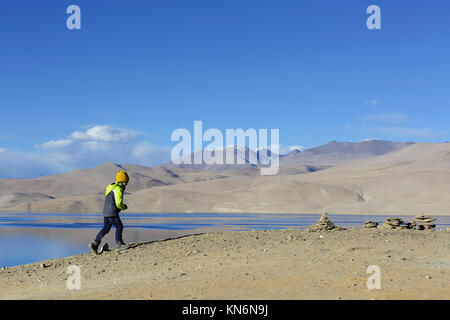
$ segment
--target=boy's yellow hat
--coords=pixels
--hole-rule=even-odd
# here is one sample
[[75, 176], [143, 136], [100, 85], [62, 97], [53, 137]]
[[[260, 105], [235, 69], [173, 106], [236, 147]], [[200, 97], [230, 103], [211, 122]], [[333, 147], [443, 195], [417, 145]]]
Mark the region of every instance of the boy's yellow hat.
[[118, 172], [116, 176], [116, 182], [124, 182], [128, 183], [129, 179], [129, 178], [128, 174], [124, 171], [122, 171], [122, 170]]

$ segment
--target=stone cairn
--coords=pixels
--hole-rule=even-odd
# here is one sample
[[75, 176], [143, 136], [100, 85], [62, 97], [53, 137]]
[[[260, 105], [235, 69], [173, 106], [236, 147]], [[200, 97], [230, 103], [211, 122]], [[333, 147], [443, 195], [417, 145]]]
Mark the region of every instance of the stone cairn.
[[430, 217], [426, 217], [423, 215], [419, 215], [409, 222], [405, 224], [401, 218], [388, 218], [383, 224], [380, 228], [387, 229], [406, 229], [427, 230], [433, 230], [436, 226], [433, 222], [437, 219]]
[[435, 222], [434, 224], [433, 222], [437, 219], [430, 217], [426, 217], [423, 215], [419, 215], [414, 218], [414, 225], [417, 230], [433, 230], [436, 226]]
[[344, 228], [337, 226], [333, 223], [331, 221], [328, 217], [328, 215], [325, 211], [322, 215], [318, 221], [307, 229], [308, 231], [313, 232], [327, 231], [336, 230], [345, 230]]
[[403, 220], [400, 218], [388, 218], [383, 224], [381, 227], [381, 228], [386, 229], [396, 229], [394, 230], [401, 229], [406, 229], [406, 226], [401, 224], [404, 224]]

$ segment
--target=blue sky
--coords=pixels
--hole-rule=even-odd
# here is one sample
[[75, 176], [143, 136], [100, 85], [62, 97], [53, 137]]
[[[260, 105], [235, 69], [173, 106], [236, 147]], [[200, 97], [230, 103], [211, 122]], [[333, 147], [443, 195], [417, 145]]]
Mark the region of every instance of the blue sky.
[[[174, 143], [170, 141], [171, 132], [178, 128], [193, 129], [193, 120], [202, 120], [205, 128], [279, 128], [281, 145], [317, 146], [331, 140], [356, 141], [371, 138], [399, 141], [440, 142], [449, 140], [448, 121], [450, 114], [450, 43], [448, 39], [450, 28], [450, 3], [446, 1], [354, 1], [244, 0], [92, 1], [76, 0], [28, 1], [19, 0], [0, 2], [0, 103], [3, 121], [0, 130], [0, 177], [29, 177], [96, 165], [106, 161], [129, 162], [151, 165], [164, 161]], [[371, 3], [381, 7], [381, 30], [368, 30], [366, 9]], [[74, 3], [81, 8], [81, 30], [68, 30], [66, 8]]]

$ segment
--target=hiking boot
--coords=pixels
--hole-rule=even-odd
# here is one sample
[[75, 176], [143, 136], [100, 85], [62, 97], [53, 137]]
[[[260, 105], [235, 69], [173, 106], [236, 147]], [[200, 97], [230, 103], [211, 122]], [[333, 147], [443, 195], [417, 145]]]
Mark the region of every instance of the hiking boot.
[[89, 246], [89, 247], [93, 253], [98, 254], [97, 250], [98, 248], [98, 244], [94, 241], [90, 243]]
[[117, 247], [121, 247], [126, 245], [127, 244], [123, 241], [119, 241], [121, 242], [117, 242], [116, 245]]

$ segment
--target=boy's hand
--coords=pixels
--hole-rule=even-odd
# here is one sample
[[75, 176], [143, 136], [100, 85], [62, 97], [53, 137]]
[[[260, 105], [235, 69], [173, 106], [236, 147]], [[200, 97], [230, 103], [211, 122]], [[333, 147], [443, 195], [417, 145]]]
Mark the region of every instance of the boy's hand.
[[124, 210], [127, 210], [128, 208], [128, 207], [125, 203], [124, 205]]

